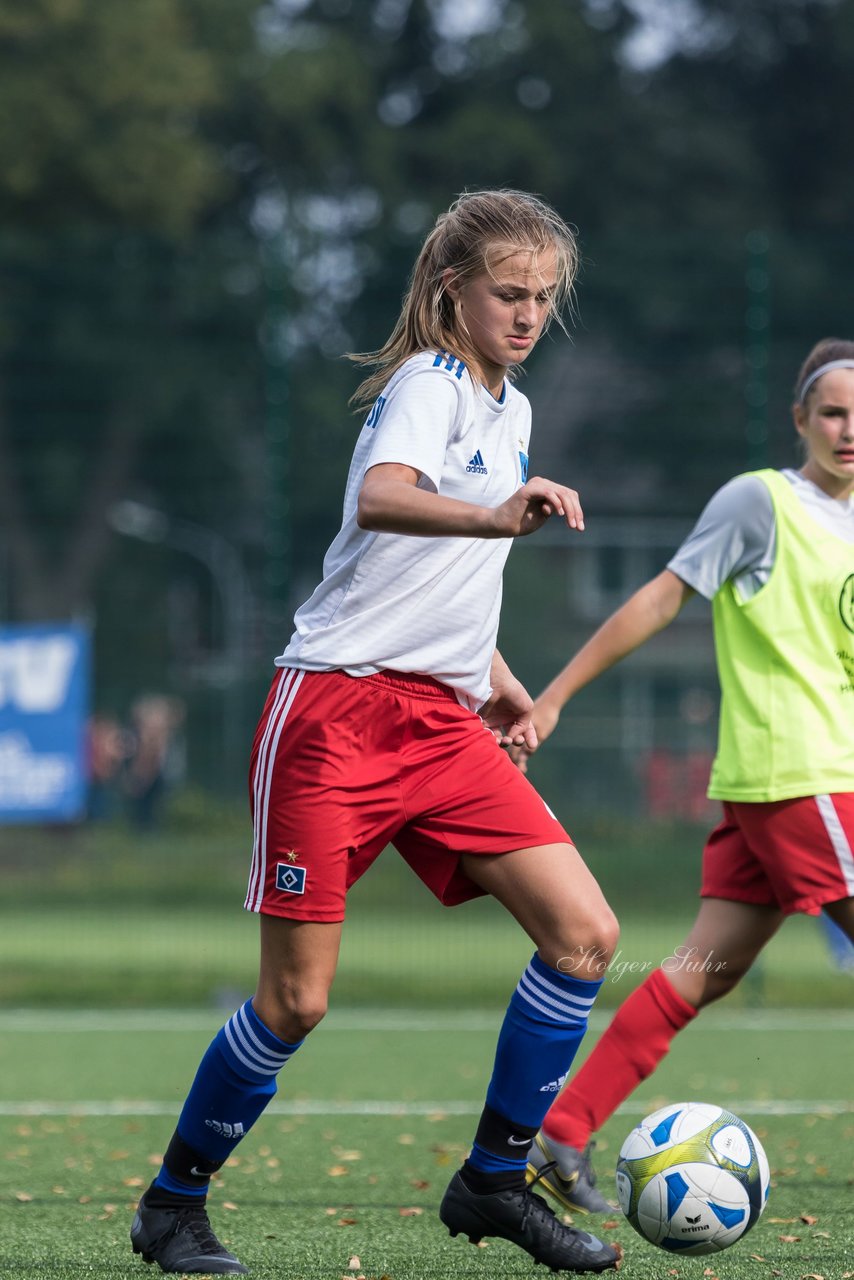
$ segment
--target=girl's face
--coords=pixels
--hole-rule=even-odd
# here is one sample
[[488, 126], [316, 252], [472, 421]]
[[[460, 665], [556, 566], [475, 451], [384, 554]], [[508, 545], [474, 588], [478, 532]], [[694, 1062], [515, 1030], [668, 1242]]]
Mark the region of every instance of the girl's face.
[[457, 323], [464, 328], [479, 357], [482, 379], [488, 390], [496, 397], [500, 395], [507, 367], [525, 360], [540, 337], [549, 314], [549, 304], [557, 284], [557, 255], [552, 247], [535, 254], [528, 250], [520, 250], [507, 256], [498, 256], [490, 269], [461, 284], [449, 268], [444, 277], [445, 289], [454, 301]]
[[808, 393], [806, 405], [796, 405], [794, 411], [796, 429], [806, 443], [807, 457], [802, 473], [834, 498], [847, 498], [854, 490], [854, 369], [843, 368], [829, 371], [821, 376]]

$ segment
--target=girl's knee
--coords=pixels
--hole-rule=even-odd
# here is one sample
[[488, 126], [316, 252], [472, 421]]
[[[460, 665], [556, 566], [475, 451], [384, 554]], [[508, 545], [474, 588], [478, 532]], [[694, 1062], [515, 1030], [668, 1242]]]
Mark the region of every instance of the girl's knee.
[[545, 946], [540, 947], [541, 956], [545, 962], [565, 974], [595, 981], [603, 978], [616, 949], [620, 934], [619, 921], [604, 901], [596, 911], [583, 919], [574, 921], [570, 929], [561, 933]]
[[253, 1001], [254, 1008], [261, 1020], [274, 1034], [287, 1043], [293, 1043], [304, 1038], [320, 1023], [328, 1009], [328, 988], [286, 979], [273, 984], [266, 983], [261, 986]]

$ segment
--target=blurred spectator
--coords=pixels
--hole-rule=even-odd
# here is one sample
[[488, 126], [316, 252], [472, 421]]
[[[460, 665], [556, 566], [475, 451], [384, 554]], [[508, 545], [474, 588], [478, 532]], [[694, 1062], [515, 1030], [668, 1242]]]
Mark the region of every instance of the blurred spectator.
[[159, 822], [165, 796], [184, 776], [183, 740], [180, 733], [185, 717], [184, 705], [180, 700], [160, 694], [148, 694], [136, 699], [130, 710], [132, 749], [125, 773], [125, 787], [131, 822], [139, 831], [151, 830]]
[[101, 821], [114, 816], [118, 804], [120, 774], [130, 750], [128, 735], [116, 718], [107, 714], [95, 713], [88, 720], [86, 741], [88, 784], [86, 815], [90, 821]]
[[693, 750], [682, 752], [657, 747], [646, 754], [642, 762], [646, 811], [650, 817], [659, 820], [681, 819], [693, 822], [701, 822], [707, 819], [714, 806], [705, 795], [713, 753], [706, 750]]

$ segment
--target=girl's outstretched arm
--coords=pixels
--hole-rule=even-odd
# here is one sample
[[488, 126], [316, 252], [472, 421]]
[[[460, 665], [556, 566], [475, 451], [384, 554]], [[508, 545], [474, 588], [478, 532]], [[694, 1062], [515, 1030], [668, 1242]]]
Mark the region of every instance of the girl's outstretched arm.
[[[670, 624], [694, 593], [693, 589], [669, 570], [665, 570], [636, 592], [629, 600], [610, 616], [536, 699], [531, 716], [540, 745], [552, 733], [567, 701], [586, 685]], [[527, 746], [512, 754], [523, 771], [532, 749]]]
[[417, 487], [420, 472], [403, 464], [383, 463], [370, 468], [365, 474], [358, 500], [357, 520], [361, 528], [375, 531], [401, 533], [419, 536], [456, 536], [490, 538], [506, 538], [523, 536], [536, 530], [553, 515], [561, 517], [570, 528], [583, 530], [583, 516], [577, 492], [540, 476], [533, 478], [498, 507], [485, 507], [448, 497]]

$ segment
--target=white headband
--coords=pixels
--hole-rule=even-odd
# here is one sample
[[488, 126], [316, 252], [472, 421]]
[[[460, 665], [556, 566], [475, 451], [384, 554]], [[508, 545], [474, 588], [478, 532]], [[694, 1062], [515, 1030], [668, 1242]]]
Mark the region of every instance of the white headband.
[[811, 373], [805, 380], [800, 390], [798, 400], [799, 404], [803, 405], [807, 394], [812, 385], [825, 373], [836, 369], [845, 368], [854, 369], [854, 359], [839, 359], [825, 363]]

